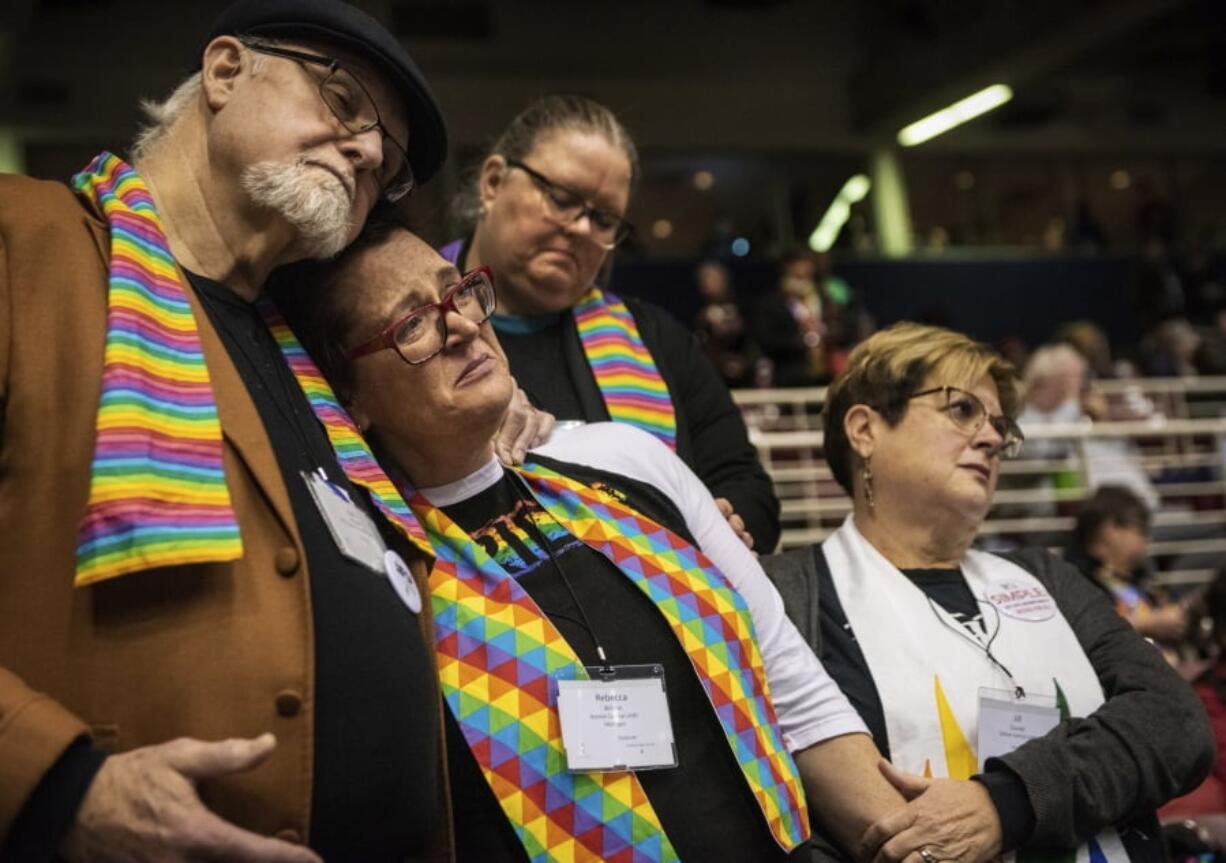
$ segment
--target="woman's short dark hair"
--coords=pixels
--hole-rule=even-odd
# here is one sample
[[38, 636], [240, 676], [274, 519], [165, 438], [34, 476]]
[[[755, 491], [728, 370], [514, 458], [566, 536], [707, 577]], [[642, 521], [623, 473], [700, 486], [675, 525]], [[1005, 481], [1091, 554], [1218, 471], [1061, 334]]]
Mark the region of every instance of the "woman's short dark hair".
[[910, 399], [931, 375], [939, 374], [945, 383], [967, 387], [975, 384], [985, 375], [990, 375], [996, 385], [1002, 409], [1006, 416], [1015, 417], [1019, 402], [1016, 371], [991, 348], [964, 335], [944, 328], [909, 322], [902, 322], [875, 333], [851, 351], [846, 370], [830, 385], [823, 413], [825, 457], [837, 482], [850, 495], [854, 495], [853, 474], [855, 454], [850, 445], [844, 427], [845, 414], [855, 405], [863, 404], [875, 409], [892, 428], [903, 419]]
[[355, 241], [334, 258], [326, 261], [305, 261], [279, 268], [269, 279], [267, 289], [277, 307], [327, 380], [342, 405], [350, 404], [353, 394], [353, 377], [350, 362], [344, 354], [353, 330], [352, 305], [346, 301], [346, 292], [339, 279], [349, 263], [364, 250], [381, 245], [397, 231], [408, 230], [391, 210], [372, 215]]
[[[490, 155], [500, 155], [509, 160], [525, 160], [545, 137], [558, 132], [575, 131], [600, 135], [624, 152], [630, 164], [632, 187], [639, 175], [639, 160], [636, 146], [630, 134], [610, 108], [583, 95], [562, 93], [544, 96], [532, 102], [514, 117], [482, 158], [472, 176], [467, 179], [453, 204], [453, 213], [460, 227], [466, 231], [474, 226], [480, 209], [479, 182], [481, 165]], [[541, 170], [548, 172], [548, 166], [541, 166]]]
[[1109, 523], [1119, 527], [1134, 527], [1148, 533], [1151, 522], [1151, 514], [1145, 503], [1134, 493], [1126, 487], [1114, 485], [1103, 485], [1083, 501], [1077, 513], [1072, 538], [1076, 547], [1086, 551], [1095, 540], [1103, 526]]

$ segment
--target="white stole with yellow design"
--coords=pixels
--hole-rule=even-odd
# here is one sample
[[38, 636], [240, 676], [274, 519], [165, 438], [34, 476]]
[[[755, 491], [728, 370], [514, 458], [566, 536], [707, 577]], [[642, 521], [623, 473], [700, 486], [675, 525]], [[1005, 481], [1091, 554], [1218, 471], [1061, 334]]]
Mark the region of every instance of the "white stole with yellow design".
[[[1031, 573], [996, 555], [970, 550], [960, 568], [982, 611], [988, 632], [977, 642], [971, 632], [928, 597], [860, 534], [851, 515], [822, 546], [835, 589], [866, 661], [883, 707], [892, 763], [902, 769], [920, 775], [966, 779], [978, 772], [976, 749], [980, 688], [1012, 690], [1015, 686], [980, 646], [995, 632], [990, 651], [1026, 691], [1056, 699], [1058, 682], [1072, 717], [1087, 717], [1105, 701], [1101, 685], [1075, 634], [1042, 584]], [[1126, 863], [1127, 855], [1115, 831], [1108, 828], [1093, 839], [1108, 863]], [[1007, 602], [990, 603], [988, 597], [1000, 597], [1002, 585], [1008, 585], [1012, 596], [1023, 592], [1036, 599], [1020, 614]], [[1077, 848], [1077, 863], [1091, 861], [1089, 847]]]

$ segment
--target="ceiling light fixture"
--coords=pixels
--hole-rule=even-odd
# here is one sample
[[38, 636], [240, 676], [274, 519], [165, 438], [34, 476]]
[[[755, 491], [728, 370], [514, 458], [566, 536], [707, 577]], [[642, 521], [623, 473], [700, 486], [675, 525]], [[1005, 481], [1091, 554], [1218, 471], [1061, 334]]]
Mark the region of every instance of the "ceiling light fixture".
[[825, 253], [832, 247], [839, 233], [849, 217], [851, 204], [861, 201], [866, 197], [871, 187], [871, 182], [868, 176], [861, 174], [855, 174], [847, 180], [810, 236], [808, 245], [816, 252]]
[[923, 143], [1006, 103], [1013, 98], [1013, 90], [1005, 84], [994, 84], [919, 120], [903, 128], [897, 135], [897, 140], [900, 145], [910, 147]]

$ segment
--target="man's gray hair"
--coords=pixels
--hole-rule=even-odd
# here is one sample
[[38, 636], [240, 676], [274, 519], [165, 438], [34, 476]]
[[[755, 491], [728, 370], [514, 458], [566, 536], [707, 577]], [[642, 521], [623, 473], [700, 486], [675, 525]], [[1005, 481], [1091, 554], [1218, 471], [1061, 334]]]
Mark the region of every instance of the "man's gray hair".
[[[130, 151], [131, 161], [137, 161], [147, 156], [174, 124], [197, 99], [202, 90], [202, 73], [198, 71], [181, 81], [166, 99], [160, 101], [152, 99], [142, 99], [139, 106], [146, 120], [134, 139]], [[246, 46], [275, 44], [269, 40], [240, 37], [240, 41]], [[261, 55], [256, 54], [253, 60], [253, 69], [258, 68], [262, 61]]]
[[202, 72], [196, 72], [180, 82], [165, 100], [141, 99], [140, 108], [145, 117], [145, 122], [137, 134], [131, 147], [130, 156], [135, 161], [144, 158], [197, 98], [202, 90]]

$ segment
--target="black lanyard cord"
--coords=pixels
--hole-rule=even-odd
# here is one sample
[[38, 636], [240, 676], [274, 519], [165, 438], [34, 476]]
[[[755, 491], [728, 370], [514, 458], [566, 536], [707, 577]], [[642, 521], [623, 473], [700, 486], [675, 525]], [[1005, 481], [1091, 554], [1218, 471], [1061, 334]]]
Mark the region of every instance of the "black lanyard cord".
[[[612, 672], [612, 666], [583, 605], [580, 601], [565, 571], [557, 557], [548, 538], [543, 531], [537, 531], [538, 537], [560, 579], [568, 592], [582, 620], [582, 624], [594, 646], [596, 654], [600, 661], [602, 671]], [[529, 506], [536, 502], [525, 480], [517, 472], [509, 471], [518, 497]], [[575, 622], [573, 618], [557, 614], [553, 616]]]
[[925, 597], [932, 611], [942, 626], [954, 632], [977, 648], [982, 649], [989, 661], [1004, 673], [1014, 687], [1014, 694], [1019, 700], [1027, 697], [1024, 688], [1018, 683], [1009, 669], [992, 652], [991, 648], [1001, 629], [1000, 611], [990, 603], [976, 598], [977, 604], [990, 606], [995, 614], [995, 627], [988, 639], [986, 645], [972, 635], [962, 626], [951, 626], [940, 613], [931, 597], [925, 592]]

